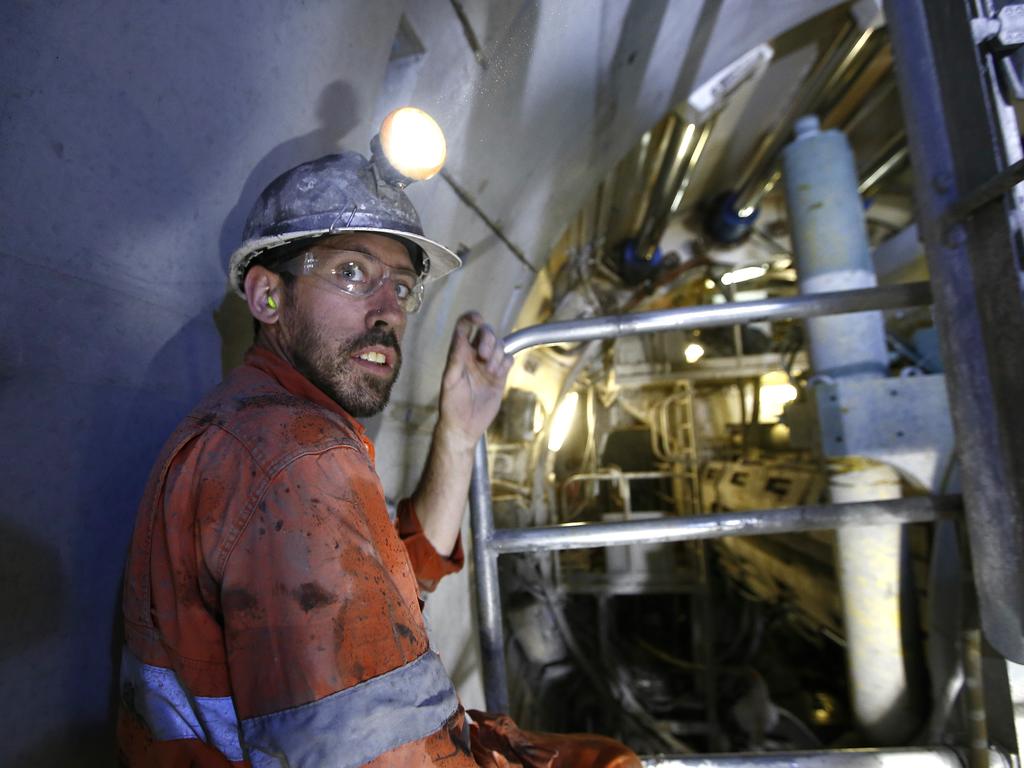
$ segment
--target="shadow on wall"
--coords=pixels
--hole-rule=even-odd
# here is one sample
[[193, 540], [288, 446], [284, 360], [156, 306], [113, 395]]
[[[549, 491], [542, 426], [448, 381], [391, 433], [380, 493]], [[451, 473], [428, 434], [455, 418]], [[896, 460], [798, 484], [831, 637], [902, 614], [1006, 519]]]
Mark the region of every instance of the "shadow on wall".
[[[108, 671], [105, 677], [110, 713], [107, 720], [38, 744], [32, 756], [38, 765], [91, 765], [112, 764], [115, 751], [114, 726], [117, 717], [119, 668], [123, 638], [121, 615], [121, 580], [144, 480], [162, 445], [182, 418], [195, 406], [196, 402], [168, 398], [169, 393], [205, 393], [215, 385], [209, 362], [216, 359], [220, 340], [209, 321], [212, 305], [184, 325], [152, 358], [138, 387], [125, 394], [122, 404], [99, 409], [97, 413], [118, 414], [113, 424], [99, 419], [85, 435], [79, 454], [87, 457], [82, 474], [95, 478], [95, 486], [86, 496], [91, 508], [81, 510], [79, 516], [83, 529], [80, 546], [76, 546], [73, 567], [79, 581], [75, 611], [94, 613], [105, 612], [113, 618]], [[88, 669], [103, 665], [92, 656], [96, 648], [83, 648], [74, 664], [74, 669]], [[116, 592], [103, 598], [89, 594], [100, 584], [116, 583]], [[71, 702], [95, 696], [95, 691], [67, 693]], [[135, 461], [117, 462], [110, 459], [114, 455], [137, 457]], [[138, 466], [143, 457], [148, 466], [139, 480]], [[103, 500], [110, 507], [96, 510], [96, 500]], [[87, 754], [95, 763], [82, 759]]]
[[6, 626], [13, 630], [0, 633], [0, 668], [10, 659], [38, 643], [59, 629], [66, 598], [63, 588], [64, 578], [57, 549], [37, 534], [22, 529], [9, 521], [0, 520], [0, 610]]
[[[339, 150], [342, 139], [359, 124], [358, 96], [354, 88], [345, 80], [336, 80], [324, 88], [318, 101], [317, 116], [321, 125], [310, 133], [284, 141], [272, 149], [257, 163], [243, 185], [239, 198], [228, 214], [221, 231], [219, 247], [225, 274], [231, 254], [240, 245], [245, 221], [257, 197], [272, 180], [289, 169], [299, 164]], [[244, 302], [229, 287], [220, 305], [212, 314], [222, 340], [221, 361], [224, 374], [240, 364], [253, 338], [252, 319]]]
[[[114, 729], [121, 644], [120, 593], [125, 557], [146, 475], [163, 442], [193, 403], [183, 399], [214, 386], [210, 363], [217, 358], [219, 340], [205, 311], [187, 323], [154, 355], [139, 382], [69, 380], [59, 372], [28, 372], [21, 387], [9, 392], [29, 414], [39, 414], [39, 430], [20, 452], [32, 465], [7, 469], [34, 473], [32, 493], [9, 498], [17, 516], [0, 520], [0, 609], [10, 630], [0, 633], [0, 672], [10, 709], [19, 708], [23, 714], [8, 713], [25, 727], [13, 733], [0, 748], [0, 764], [24, 766], [106, 766], [114, 764]], [[58, 514], [64, 527], [53, 523]]]

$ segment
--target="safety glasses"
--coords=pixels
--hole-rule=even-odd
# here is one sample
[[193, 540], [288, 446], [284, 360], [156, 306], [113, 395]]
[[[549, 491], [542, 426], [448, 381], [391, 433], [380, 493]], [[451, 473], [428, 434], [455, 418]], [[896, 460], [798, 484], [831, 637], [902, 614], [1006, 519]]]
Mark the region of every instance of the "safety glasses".
[[424, 286], [414, 270], [389, 267], [370, 254], [361, 251], [330, 249], [321, 247], [317, 252], [306, 251], [282, 264], [277, 270], [299, 276], [310, 276], [318, 278], [340, 292], [357, 297], [365, 297], [375, 293], [384, 283], [389, 283], [402, 310], [410, 314], [415, 312], [421, 307]]

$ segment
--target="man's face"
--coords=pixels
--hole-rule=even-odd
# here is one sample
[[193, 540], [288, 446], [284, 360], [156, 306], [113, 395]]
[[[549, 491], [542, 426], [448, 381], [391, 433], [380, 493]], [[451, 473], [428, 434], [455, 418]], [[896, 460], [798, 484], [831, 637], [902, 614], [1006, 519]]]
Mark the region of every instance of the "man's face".
[[[352, 415], [359, 417], [373, 416], [385, 407], [401, 364], [400, 342], [405, 330], [406, 315], [399, 304], [390, 279], [369, 295], [359, 296], [342, 293], [315, 276], [297, 277], [289, 292], [288, 309], [282, 317], [283, 340], [296, 368]], [[414, 268], [405, 245], [389, 237], [370, 233], [346, 233], [320, 241], [311, 250], [318, 255], [337, 249], [360, 251], [371, 255], [388, 267], [410, 269]]]

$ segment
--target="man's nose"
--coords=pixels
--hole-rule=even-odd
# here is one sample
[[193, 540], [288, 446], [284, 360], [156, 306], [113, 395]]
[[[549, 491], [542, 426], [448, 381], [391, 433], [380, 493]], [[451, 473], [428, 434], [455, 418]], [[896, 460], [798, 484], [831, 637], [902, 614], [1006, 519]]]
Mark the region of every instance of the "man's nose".
[[391, 280], [386, 278], [382, 283], [370, 296], [370, 304], [367, 314], [367, 327], [380, 327], [385, 326], [400, 332], [405, 327], [406, 313], [402, 308], [395, 291], [395, 287]]

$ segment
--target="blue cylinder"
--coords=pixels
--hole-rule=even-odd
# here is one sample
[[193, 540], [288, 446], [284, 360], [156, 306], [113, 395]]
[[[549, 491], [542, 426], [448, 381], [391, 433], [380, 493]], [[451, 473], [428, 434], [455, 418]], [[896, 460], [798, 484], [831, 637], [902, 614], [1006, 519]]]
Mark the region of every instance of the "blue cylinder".
[[[802, 293], [816, 293], [874, 287], [877, 282], [868, 242], [855, 162], [845, 135], [837, 130], [821, 131], [817, 117], [812, 115], [797, 120], [795, 140], [782, 151], [784, 185], [789, 213], [793, 246]], [[816, 373], [831, 376], [883, 376], [889, 367], [882, 312], [874, 311], [840, 316], [815, 318], [806, 322], [811, 360]]]
[[758, 208], [751, 211], [745, 216], [741, 216], [737, 208], [738, 196], [735, 191], [729, 191], [718, 196], [712, 201], [710, 210], [705, 220], [705, 227], [709, 235], [715, 240], [720, 243], [729, 245], [737, 243], [748, 236], [759, 214]]

